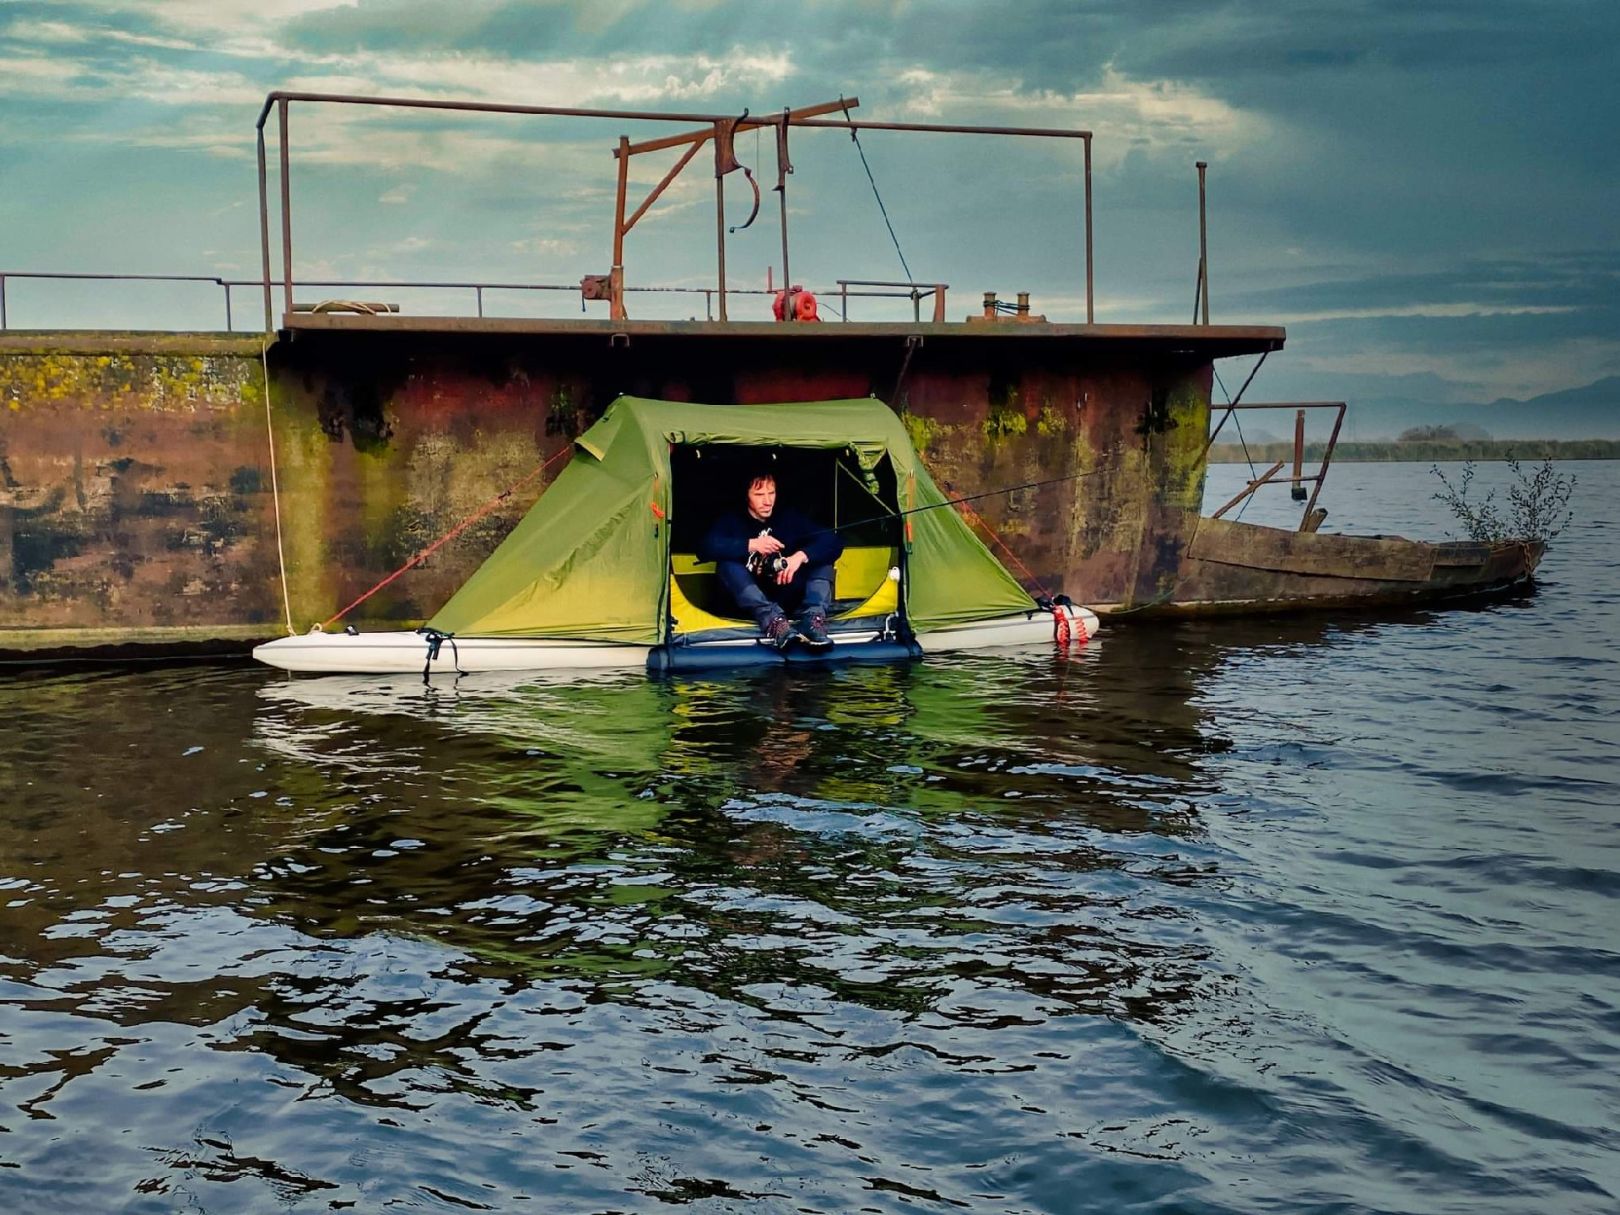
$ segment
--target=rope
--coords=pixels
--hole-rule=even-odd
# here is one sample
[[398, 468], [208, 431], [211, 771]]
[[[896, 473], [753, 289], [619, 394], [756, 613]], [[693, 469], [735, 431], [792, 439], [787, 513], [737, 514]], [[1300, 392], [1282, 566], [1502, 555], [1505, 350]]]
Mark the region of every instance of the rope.
[[1098, 475], [1104, 469], [1093, 469], [1076, 473], [989, 490], [977, 494], [960, 497], [951, 497], [937, 503], [897, 511], [889, 510], [881, 515], [871, 516], [831, 527], [818, 529], [814, 534], [835, 533], [866, 524], [893, 519], [908, 519], [911, 515], [1011, 493], [1024, 489], [1037, 488]]
[[971, 522], [977, 524], [1040, 592], [1053, 617], [1053, 641], [1066, 652], [1072, 643], [1074, 626], [1078, 626], [1079, 642], [1082, 646], [1088, 642], [1089, 636], [1082, 620], [1077, 616], [1072, 621], [1066, 609], [1067, 596], [1054, 596], [1003, 540], [992, 526], [963, 500], [960, 504]]
[[318, 627], [322, 632], [398, 578], [425, 560], [434, 552], [493, 511], [517, 490], [540, 475], [561, 456], [569, 454], [572, 448], [571, 444], [559, 450], [529, 473], [491, 498], [483, 506], [418, 553], [403, 565], [380, 581]]
[[336, 312], [351, 312], [364, 315], [382, 315], [388, 310], [365, 301], [339, 299], [321, 300], [311, 308], [311, 313], [320, 314]]
[[278, 564], [286, 625], [289, 637], [296, 634], [291, 610], [282, 529], [278, 477], [272, 415], [267, 351], [272, 338], [267, 333], [261, 347], [264, 400], [272, 491]]
[[[858, 129], [851, 127], [851, 138], [856, 147], [876, 200], [908, 282], [915, 281], [902, 251], [896, 234], [882, 199], [862, 146], [858, 138]], [[847, 104], [844, 109], [846, 121], [851, 121]]]
[[[1046, 598], [1051, 599], [1052, 595], [1041, 581], [1017, 556], [990, 525], [965, 500], [961, 500], [960, 504], [971, 523], [976, 523], [1011, 560], [1026, 578], [1036, 586]], [[952, 493], [952, 487], [947, 486], [947, 491]]]

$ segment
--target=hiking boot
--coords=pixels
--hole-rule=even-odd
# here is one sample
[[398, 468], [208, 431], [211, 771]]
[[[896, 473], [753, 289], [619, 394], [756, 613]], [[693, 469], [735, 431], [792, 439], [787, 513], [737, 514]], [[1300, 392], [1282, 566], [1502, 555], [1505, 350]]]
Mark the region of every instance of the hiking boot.
[[797, 633], [807, 646], [816, 650], [823, 650], [833, 646], [833, 641], [827, 631], [825, 615], [821, 611], [804, 614], [797, 626]]
[[760, 644], [769, 646], [778, 650], [784, 650], [794, 637], [794, 630], [786, 616], [780, 614], [771, 618], [761, 629]]

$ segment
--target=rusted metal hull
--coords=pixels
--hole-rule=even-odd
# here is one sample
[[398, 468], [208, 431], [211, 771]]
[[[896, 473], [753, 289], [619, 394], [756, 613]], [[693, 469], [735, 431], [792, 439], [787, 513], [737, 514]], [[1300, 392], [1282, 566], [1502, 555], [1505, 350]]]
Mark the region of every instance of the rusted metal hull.
[[[0, 338], [0, 654], [239, 650], [285, 631], [284, 586], [296, 630], [325, 619], [493, 499], [496, 509], [356, 611], [362, 628], [410, 626], [432, 613], [487, 555], [532, 502], [541, 480], [502, 500], [495, 497], [563, 448], [620, 393], [722, 403], [761, 403], [875, 395], [895, 405], [936, 478], [962, 496], [1057, 478], [1047, 487], [991, 496], [975, 504], [1034, 584], [1136, 615], [1358, 607], [1509, 587], [1533, 570], [1539, 550], [1491, 551], [1281, 533], [1201, 518], [1213, 360], [1280, 347], [1279, 328], [1014, 325], [772, 325], [767, 323], [502, 321], [432, 324], [430, 319], [309, 316], [274, 343], [223, 335], [35, 334]], [[284, 580], [267, 433], [274, 429]]]

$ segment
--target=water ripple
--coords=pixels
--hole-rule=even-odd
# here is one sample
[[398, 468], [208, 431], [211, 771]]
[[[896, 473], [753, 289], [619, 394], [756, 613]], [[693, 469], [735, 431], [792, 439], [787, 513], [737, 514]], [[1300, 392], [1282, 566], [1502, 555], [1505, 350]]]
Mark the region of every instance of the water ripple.
[[[716, 1211], [1609, 1212], [1620, 1202], [1620, 952], [1614, 942], [1620, 605], [1606, 514], [1620, 467], [1583, 469], [1576, 536], [1554, 550], [1538, 593], [1488, 608], [1365, 620], [1273, 620], [1110, 631], [1075, 657], [965, 658], [913, 667], [657, 681], [617, 675], [570, 681], [297, 679], [232, 667], [23, 675], [8, 679], [8, 743], [0, 743], [0, 1196], [15, 1210], [658, 1210], [675, 1204]], [[1408, 502], [1390, 469], [1349, 470], [1357, 510]], [[1383, 515], [1366, 529], [1434, 531], [1436, 520]]]

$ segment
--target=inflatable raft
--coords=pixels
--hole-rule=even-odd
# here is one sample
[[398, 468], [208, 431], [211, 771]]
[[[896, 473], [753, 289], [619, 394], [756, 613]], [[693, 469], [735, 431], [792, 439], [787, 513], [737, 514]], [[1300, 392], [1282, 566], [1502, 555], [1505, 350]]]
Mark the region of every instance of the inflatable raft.
[[[968, 650], [1052, 647], [1055, 643], [1056, 623], [1052, 614], [1038, 611], [981, 621], [916, 635], [905, 642], [881, 630], [833, 628], [834, 647], [816, 652], [794, 643], [781, 652], [745, 637], [639, 646], [620, 643], [498, 637], [447, 637], [419, 631], [312, 633], [282, 638], [254, 648], [255, 659], [287, 671], [314, 673], [405, 673], [438, 674], [642, 668], [657, 672], [808, 663], [893, 661]], [[1064, 605], [1072, 644], [1083, 644], [1096, 632], [1099, 618], [1086, 608]]]
[[[419, 631], [313, 631], [257, 646], [254, 658], [287, 671], [333, 673], [556, 671], [644, 667], [656, 672], [753, 665], [899, 660], [955, 651], [1084, 643], [1097, 631], [1097, 615], [1060, 597], [1037, 600], [996, 560], [929, 476], [898, 417], [877, 399], [765, 406], [709, 406], [621, 397], [576, 441], [571, 461], [490, 557]], [[697, 559], [695, 539], [716, 513], [736, 503], [740, 470], [760, 468], [763, 460], [787, 496], [842, 535], [827, 626], [834, 644], [819, 650], [795, 640], [782, 649], [762, 644], [753, 622], [736, 616], [718, 585], [715, 566]]]

